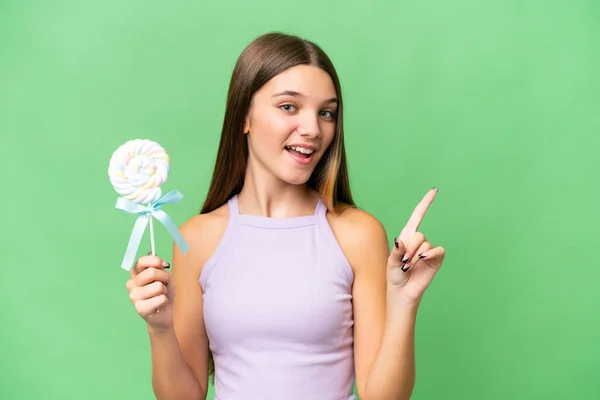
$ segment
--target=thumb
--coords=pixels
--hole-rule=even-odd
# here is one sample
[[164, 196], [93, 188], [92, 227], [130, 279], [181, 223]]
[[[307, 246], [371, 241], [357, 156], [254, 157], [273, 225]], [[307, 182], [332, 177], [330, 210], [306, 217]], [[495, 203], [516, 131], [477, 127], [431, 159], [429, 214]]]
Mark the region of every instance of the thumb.
[[405, 264], [402, 260], [406, 251], [406, 244], [400, 238], [394, 238], [394, 246], [388, 260], [387, 276], [388, 284], [395, 286], [401, 286], [406, 283], [412, 271], [403, 271], [402, 268]]
[[388, 259], [388, 267], [393, 269], [397, 268], [401, 268], [404, 264], [402, 261], [406, 251], [406, 245], [404, 241], [398, 238], [394, 238], [394, 245], [391, 253]]
[[167, 297], [170, 302], [172, 302], [174, 299], [175, 294], [175, 290], [172, 279], [170, 277], [169, 280], [166, 285], [167, 285]]

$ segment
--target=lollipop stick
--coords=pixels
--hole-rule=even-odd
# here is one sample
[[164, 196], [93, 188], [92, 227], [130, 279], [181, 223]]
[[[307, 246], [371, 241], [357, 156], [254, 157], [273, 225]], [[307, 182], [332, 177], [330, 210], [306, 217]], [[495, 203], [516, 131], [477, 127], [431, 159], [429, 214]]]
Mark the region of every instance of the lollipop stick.
[[[151, 214], [150, 213], [149, 218], [150, 218], [149, 223], [150, 232], [151, 246], [152, 255], [154, 256], [156, 255], [155, 246], [154, 236], [153, 223], [153, 218]], [[151, 206], [151, 204], [148, 205]]]

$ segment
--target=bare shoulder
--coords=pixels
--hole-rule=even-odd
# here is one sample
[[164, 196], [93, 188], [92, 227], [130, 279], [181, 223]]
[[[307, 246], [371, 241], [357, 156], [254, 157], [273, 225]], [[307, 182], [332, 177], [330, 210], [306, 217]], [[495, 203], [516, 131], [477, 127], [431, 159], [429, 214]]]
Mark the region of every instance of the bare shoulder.
[[[222, 237], [226, 229], [229, 217], [229, 212], [227, 203], [211, 212], [203, 214], [195, 215], [182, 224], [179, 230], [189, 246], [189, 252], [184, 256], [180, 254], [178, 258], [191, 268], [185, 268], [193, 271], [193, 274], [199, 277], [203, 266], [213, 253]], [[176, 267], [174, 265], [174, 272]]]
[[356, 234], [380, 233], [385, 230], [381, 222], [375, 217], [366, 211], [346, 205], [341, 211], [333, 213], [334, 212], [327, 212], [327, 217], [330, 223], [343, 228], [353, 228], [358, 230]]
[[327, 218], [335, 237], [355, 272], [357, 272], [356, 269], [369, 264], [364, 262], [365, 256], [374, 252], [387, 255], [389, 252], [389, 248], [386, 230], [381, 222], [375, 217], [366, 211], [348, 206], [337, 212], [327, 212]]

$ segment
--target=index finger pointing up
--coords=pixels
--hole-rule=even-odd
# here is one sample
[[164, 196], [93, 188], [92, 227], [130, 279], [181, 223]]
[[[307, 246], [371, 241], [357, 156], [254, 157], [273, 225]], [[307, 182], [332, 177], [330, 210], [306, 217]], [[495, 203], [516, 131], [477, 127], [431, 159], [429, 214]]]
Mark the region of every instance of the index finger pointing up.
[[427, 193], [421, 201], [416, 207], [413, 212], [409, 220], [403, 230], [403, 233], [410, 234], [417, 232], [418, 229], [429, 207], [437, 194], [438, 190], [435, 186], [434, 188], [427, 192]]

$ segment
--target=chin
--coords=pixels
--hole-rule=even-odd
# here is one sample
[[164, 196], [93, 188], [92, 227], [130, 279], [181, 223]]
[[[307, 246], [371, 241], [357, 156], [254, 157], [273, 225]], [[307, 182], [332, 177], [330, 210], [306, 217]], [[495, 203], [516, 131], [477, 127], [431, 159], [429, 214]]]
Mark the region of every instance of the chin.
[[320, 160], [319, 156], [313, 158], [306, 164], [295, 161], [286, 154], [279, 167], [274, 172], [279, 179], [291, 185], [302, 185], [306, 184], [312, 175], [316, 166]]
[[280, 175], [279, 178], [283, 181], [291, 185], [303, 185], [307, 183], [310, 178], [312, 174], [312, 170], [310, 171], [305, 171], [300, 173], [297, 171], [294, 172], [290, 171], [289, 173]]

